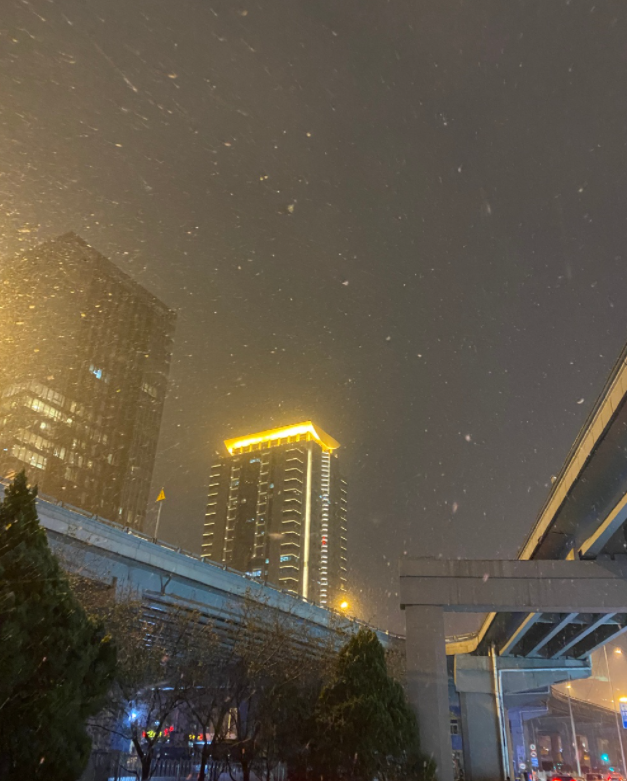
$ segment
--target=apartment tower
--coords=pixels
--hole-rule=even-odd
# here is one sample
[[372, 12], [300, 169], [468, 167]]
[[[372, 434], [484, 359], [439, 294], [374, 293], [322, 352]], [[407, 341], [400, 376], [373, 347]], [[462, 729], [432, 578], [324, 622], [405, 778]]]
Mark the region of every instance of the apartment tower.
[[215, 462], [211, 468], [202, 551], [203, 557], [221, 562], [264, 582], [270, 583], [324, 606], [338, 607], [346, 590], [347, 568], [347, 484], [341, 474], [337, 451], [339, 443], [311, 422], [306, 422], [226, 440], [225, 445], [228, 453]]

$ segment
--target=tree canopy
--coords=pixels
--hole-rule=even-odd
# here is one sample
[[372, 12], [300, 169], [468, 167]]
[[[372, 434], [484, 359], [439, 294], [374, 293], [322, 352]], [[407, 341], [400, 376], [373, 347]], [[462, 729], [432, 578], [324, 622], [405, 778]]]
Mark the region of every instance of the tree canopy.
[[100, 623], [88, 617], [75, 596], [66, 577], [49, 547], [45, 530], [40, 526], [36, 508], [36, 488], [29, 488], [25, 473], [21, 472], [7, 488], [0, 509], [0, 682], [0, 777], [6, 780], [53, 778], [57, 781], [76, 781], [87, 763], [91, 742], [86, 730], [86, 720], [101, 708], [115, 668], [116, 650]]
[[333, 678], [321, 693], [317, 708], [318, 731], [317, 752], [322, 774], [327, 778], [359, 779], [365, 781], [375, 778], [420, 778], [431, 774], [431, 766], [421, 760], [416, 718], [407, 701], [401, 684], [389, 675], [383, 647], [372, 630], [362, 628], [345, 645], [339, 653]]

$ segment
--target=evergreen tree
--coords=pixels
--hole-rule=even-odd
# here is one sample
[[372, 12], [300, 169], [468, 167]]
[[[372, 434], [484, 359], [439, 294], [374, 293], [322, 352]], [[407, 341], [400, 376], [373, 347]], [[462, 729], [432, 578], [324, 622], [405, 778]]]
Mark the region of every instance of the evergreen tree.
[[97, 712], [101, 706], [115, 669], [115, 649], [100, 624], [87, 617], [72, 591], [66, 577], [48, 546], [45, 530], [40, 526], [36, 509], [36, 488], [28, 489], [25, 472], [21, 472], [7, 489], [0, 510], [0, 775], [4, 781], [48, 779], [76, 781], [87, 763], [91, 743], [85, 727], [87, 718]]
[[415, 779], [429, 777], [433, 772], [431, 765], [421, 760], [416, 718], [408, 703], [402, 685], [390, 676], [387, 669], [384, 649], [373, 631], [362, 627], [340, 651], [333, 680], [322, 691], [317, 708], [318, 734], [316, 752], [319, 773], [326, 778], [358, 779], [362, 781], [370, 781], [374, 778]]

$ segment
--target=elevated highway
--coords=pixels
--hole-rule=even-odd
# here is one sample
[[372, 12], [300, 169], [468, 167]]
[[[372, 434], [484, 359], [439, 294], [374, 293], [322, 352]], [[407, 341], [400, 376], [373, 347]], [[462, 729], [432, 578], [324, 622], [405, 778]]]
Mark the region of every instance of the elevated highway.
[[[575, 559], [619, 559], [627, 554], [626, 521], [627, 513], [627, 347], [615, 365], [598, 399], [578, 435], [559, 474], [553, 482], [552, 489], [519, 553], [518, 560]], [[447, 650], [451, 654], [471, 652], [485, 654], [494, 643], [500, 655], [551, 658], [564, 655], [574, 658], [585, 658], [598, 648], [627, 630], [627, 605], [626, 610], [604, 615], [583, 611], [563, 613], [540, 612], [528, 613], [490, 613], [477, 635], [460, 643], [450, 643]]]
[[[254, 602], [264, 610], [276, 613], [303, 627], [303, 635], [315, 633], [336, 638], [338, 642], [365, 624], [332, 610], [323, 608], [297, 596], [257, 581], [243, 574], [161, 541], [156, 541], [137, 531], [86, 513], [77, 508], [66, 506], [48, 497], [37, 497], [37, 507], [41, 525], [46, 529], [50, 545], [68, 571], [113, 589], [120, 595], [131, 592], [141, 598], [145, 609], [156, 614], [175, 608], [188, 609], [212, 621], [225, 643], [242, 615], [244, 605]], [[405, 639], [372, 627], [386, 648], [401, 647]], [[0, 484], [0, 500], [5, 488]]]
[[[440, 781], [452, 779], [448, 730], [448, 701], [446, 689], [446, 655], [455, 657], [455, 684], [460, 697], [466, 776], [472, 781], [515, 775], [507, 710], [509, 696], [558, 682], [590, 675], [590, 654], [627, 630], [627, 347], [613, 368], [601, 394], [580, 431], [516, 560], [510, 561], [460, 561], [405, 559], [401, 562], [401, 602], [406, 611], [408, 681], [426, 747], [438, 761]], [[488, 613], [478, 633], [444, 642], [442, 612], [451, 610]], [[426, 701], [433, 703], [428, 709], [420, 705]]]

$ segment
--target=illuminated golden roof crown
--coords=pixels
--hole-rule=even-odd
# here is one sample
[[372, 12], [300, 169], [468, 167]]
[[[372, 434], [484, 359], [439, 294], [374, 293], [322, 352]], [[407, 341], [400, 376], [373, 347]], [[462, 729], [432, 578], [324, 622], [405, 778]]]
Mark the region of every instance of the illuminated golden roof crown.
[[269, 447], [285, 444], [281, 441], [303, 436], [319, 443], [323, 450], [330, 452], [340, 447], [339, 443], [325, 432], [310, 421], [305, 422], [225, 440], [224, 444], [231, 455], [237, 450], [254, 446]]

